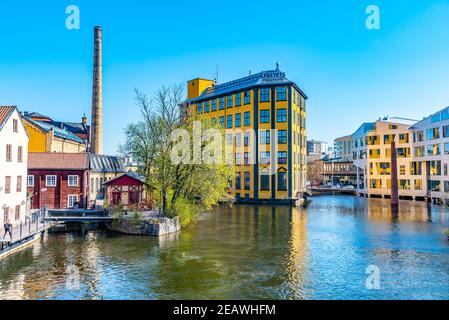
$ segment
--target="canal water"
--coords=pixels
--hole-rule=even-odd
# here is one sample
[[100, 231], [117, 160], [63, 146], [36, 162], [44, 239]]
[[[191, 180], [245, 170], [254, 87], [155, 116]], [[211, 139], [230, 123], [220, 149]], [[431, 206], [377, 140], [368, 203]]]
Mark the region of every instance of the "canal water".
[[202, 214], [196, 224], [178, 234], [158, 239], [145, 237], [125, 236], [87, 225], [67, 230], [55, 229], [36, 244], [20, 253], [0, 261], [0, 299], [449, 299], [449, 242], [443, 233], [449, 226], [449, 212], [446, 208], [411, 202], [401, 202], [400, 214], [392, 215], [387, 200], [358, 198], [346, 196], [315, 196], [309, 209], [299, 209], [282, 206], [235, 206], [231, 208], [217, 208], [212, 212]]

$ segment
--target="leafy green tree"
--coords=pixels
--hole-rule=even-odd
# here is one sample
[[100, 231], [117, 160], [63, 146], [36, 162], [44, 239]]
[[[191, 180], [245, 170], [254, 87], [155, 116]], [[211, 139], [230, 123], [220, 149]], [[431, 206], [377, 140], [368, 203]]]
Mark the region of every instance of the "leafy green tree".
[[186, 159], [194, 159], [194, 144], [199, 142], [199, 153], [208, 152], [211, 141], [204, 137], [204, 133], [209, 129], [215, 129], [220, 130], [220, 138], [224, 137], [224, 130], [207, 120], [201, 120], [202, 131], [198, 133], [194, 128], [191, 118], [181, 117], [180, 108], [183, 101], [182, 86], [174, 86], [169, 88], [163, 87], [150, 99], [141, 92], [136, 91], [136, 99], [142, 115], [141, 120], [137, 123], [128, 125], [125, 131], [125, 141], [119, 148], [119, 152], [124, 155], [130, 155], [142, 163], [141, 173], [145, 176], [146, 182], [156, 199], [159, 199], [162, 212], [168, 216], [179, 216], [183, 225], [187, 225], [201, 208], [208, 209], [222, 200], [228, 200], [230, 197], [228, 193], [229, 182], [233, 176], [233, 166], [225, 163], [223, 153], [218, 154], [220, 161], [211, 164], [200, 161], [172, 162], [172, 153], [178, 142], [172, 134], [178, 130], [186, 131], [190, 138], [187, 142], [187, 150]]

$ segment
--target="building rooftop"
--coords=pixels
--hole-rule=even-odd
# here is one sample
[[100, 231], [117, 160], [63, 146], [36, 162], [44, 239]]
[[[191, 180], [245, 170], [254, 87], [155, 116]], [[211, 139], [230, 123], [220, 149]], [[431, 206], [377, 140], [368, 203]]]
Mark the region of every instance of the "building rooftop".
[[144, 176], [134, 172], [129, 172], [125, 173], [117, 177], [107, 181], [102, 184], [107, 185], [126, 176], [136, 180], [144, 184], [145, 184], [145, 178]]
[[53, 129], [55, 136], [61, 138], [74, 141], [80, 143], [85, 143], [85, 141], [77, 136], [66, 128], [65, 126], [59, 126], [54, 123], [56, 122], [50, 122], [37, 120], [33, 120], [30, 118], [25, 117], [26, 121], [42, 129], [43, 131], [48, 132]]
[[334, 141], [337, 141], [335, 142], [343, 140], [352, 139], [353, 137], [353, 135], [351, 134], [348, 135], [336, 138], [335, 139]]
[[198, 101], [216, 96], [223, 95], [236, 91], [242, 90], [256, 86], [273, 85], [285, 85], [290, 84], [294, 85], [299, 92], [307, 99], [307, 97], [301, 89], [293, 82], [287, 79], [285, 73], [276, 68], [275, 70], [264, 71], [235, 80], [221, 84], [215, 85], [204, 90], [202, 94], [198, 97], [193, 99], [188, 100], [185, 102], [193, 102]]
[[336, 163], [351, 163], [353, 162], [350, 158], [346, 157], [341, 157], [331, 158], [330, 156], [326, 155], [322, 160], [327, 163], [327, 162]]
[[91, 172], [104, 173], [127, 173], [125, 168], [123, 159], [115, 156], [101, 155], [94, 154], [90, 153], [89, 156], [89, 164]]
[[62, 170], [88, 170], [88, 153], [28, 153], [28, 169]]
[[449, 106], [442, 109], [435, 113], [434, 113], [427, 117], [425, 117], [421, 120], [413, 124], [412, 128], [414, 127], [418, 127], [428, 122], [433, 123], [437, 123], [441, 121], [444, 121], [449, 120]]
[[16, 108], [15, 106], [0, 106], [0, 130], [2, 129], [4, 125], [11, 115]]
[[82, 123], [69, 122], [65, 122], [53, 121], [53, 123], [55, 126], [62, 127], [62, 126], [70, 132], [76, 134], [87, 134], [87, 130], [86, 126]]
[[23, 115], [25, 119], [32, 121], [46, 124], [53, 127], [68, 131], [69, 132], [74, 135], [88, 135], [88, 127], [83, 123], [71, 122], [55, 121], [49, 117], [36, 112], [24, 112]]
[[379, 121], [388, 123], [401, 124], [411, 126], [419, 121], [417, 120], [407, 118], [397, 117], [385, 117], [378, 120]]

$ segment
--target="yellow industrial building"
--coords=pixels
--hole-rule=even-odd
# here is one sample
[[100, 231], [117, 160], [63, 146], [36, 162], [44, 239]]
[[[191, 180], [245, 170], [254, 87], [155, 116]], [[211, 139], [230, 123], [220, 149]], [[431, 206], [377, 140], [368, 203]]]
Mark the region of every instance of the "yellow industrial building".
[[235, 176], [231, 186], [231, 192], [239, 202], [266, 203], [294, 203], [306, 189], [306, 103], [307, 97], [297, 84], [287, 79], [285, 74], [278, 69], [265, 71], [222, 84], [217, 84], [212, 80], [197, 78], [188, 82], [188, 97], [183, 105], [187, 114], [210, 119], [214, 123], [219, 123], [221, 127], [226, 129], [226, 139], [232, 143], [235, 157]]

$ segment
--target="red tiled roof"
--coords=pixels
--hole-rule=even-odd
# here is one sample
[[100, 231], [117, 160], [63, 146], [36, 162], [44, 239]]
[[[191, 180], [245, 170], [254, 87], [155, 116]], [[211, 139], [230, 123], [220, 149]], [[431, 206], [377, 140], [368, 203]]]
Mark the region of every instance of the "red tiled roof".
[[16, 108], [15, 106], [0, 106], [0, 127], [1, 129], [4, 124], [4, 122], [8, 119], [11, 114]]
[[68, 170], [88, 170], [88, 153], [28, 153], [28, 169], [35, 169]]

